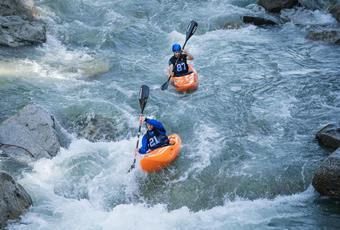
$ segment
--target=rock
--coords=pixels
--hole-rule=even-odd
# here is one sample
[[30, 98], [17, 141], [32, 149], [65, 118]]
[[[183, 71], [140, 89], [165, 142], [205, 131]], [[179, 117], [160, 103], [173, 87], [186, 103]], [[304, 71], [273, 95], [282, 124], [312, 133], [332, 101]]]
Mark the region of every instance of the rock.
[[308, 39], [317, 41], [318, 40], [330, 42], [335, 44], [339, 44], [340, 42], [340, 31], [336, 30], [327, 30], [323, 31], [310, 31], [307, 36]]
[[35, 15], [34, 10], [34, 4], [33, 0], [1, 0], [0, 3], [0, 15], [3, 16], [11, 16], [16, 15], [21, 17], [24, 19], [33, 20]]
[[6, 120], [0, 125], [0, 143], [5, 145], [0, 146], [3, 151], [9, 156], [19, 160], [30, 158], [33, 159], [38, 159], [43, 157], [50, 158], [57, 154], [61, 146], [59, 139], [65, 137], [58, 137], [57, 125], [52, 116], [47, 111], [36, 105], [27, 105], [17, 114]]
[[340, 4], [337, 4], [335, 5], [331, 7], [330, 6], [329, 12], [335, 17], [338, 22], [340, 22]]
[[3, 228], [6, 224], [7, 220], [12, 219], [16, 219], [22, 214], [23, 214], [26, 209], [32, 205], [32, 200], [30, 196], [20, 184], [16, 183], [12, 177], [6, 173], [0, 170], [0, 228]]
[[38, 44], [46, 42], [46, 27], [44, 23], [38, 20], [35, 20], [35, 16], [34, 5], [33, 0], [0, 0], [0, 46], [4, 46], [15, 47], [21, 46]]
[[337, 149], [337, 151], [333, 153], [323, 161], [319, 167], [316, 171], [314, 175], [312, 183], [315, 189], [322, 195], [328, 196], [334, 198], [340, 198], [340, 149]]
[[32, 21], [24, 20], [18, 16], [5, 16], [0, 18], [0, 45], [3, 46], [15, 47], [27, 45], [32, 45], [46, 42], [46, 28], [45, 24], [39, 21]]
[[242, 19], [244, 23], [248, 23], [253, 24], [258, 26], [271, 25], [277, 25], [277, 23], [271, 20], [259, 17], [249, 16], [243, 16]]
[[76, 132], [78, 136], [78, 137], [82, 137], [92, 142], [101, 141], [109, 141], [116, 140], [117, 130], [117, 129], [115, 125], [112, 120], [113, 119], [106, 118], [100, 115], [98, 115], [94, 113], [89, 113], [87, 114], [78, 116], [78, 117], [75, 123], [72, 131]]
[[279, 12], [283, 9], [287, 8], [291, 8], [296, 5], [298, 4], [298, 0], [258, 0], [258, 4], [265, 8], [267, 11], [272, 12]]
[[340, 147], [340, 125], [334, 124], [329, 124], [323, 128], [319, 131], [317, 132], [316, 137], [316, 138], [319, 142], [319, 144], [324, 146], [330, 148], [336, 149]]

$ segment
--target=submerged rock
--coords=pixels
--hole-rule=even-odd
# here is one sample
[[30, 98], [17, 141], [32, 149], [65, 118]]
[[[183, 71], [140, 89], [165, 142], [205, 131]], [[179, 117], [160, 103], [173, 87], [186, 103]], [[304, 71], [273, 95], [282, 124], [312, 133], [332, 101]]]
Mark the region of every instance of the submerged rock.
[[30, 196], [20, 184], [16, 183], [12, 177], [6, 173], [0, 170], [0, 228], [4, 227], [9, 219], [17, 219], [20, 215], [24, 213], [24, 211], [32, 205], [32, 200]]
[[2, 0], [0, 3], [0, 46], [4, 46], [15, 47], [27, 45], [32, 45], [46, 42], [46, 27], [44, 23], [35, 19], [34, 5], [32, 0]]
[[329, 12], [335, 17], [338, 22], [340, 22], [340, 4], [337, 4], [335, 5], [331, 7], [330, 6]]
[[315, 189], [322, 195], [328, 196], [332, 198], [340, 198], [340, 149], [339, 149], [333, 153], [323, 161], [319, 167], [316, 171], [314, 175], [312, 183]]
[[316, 139], [318, 140], [320, 145], [330, 148], [336, 149], [340, 147], [340, 125], [336, 124], [329, 124], [323, 128], [319, 131], [318, 131], [316, 135]]
[[319, 40], [328, 42], [340, 45], [340, 31], [336, 30], [328, 30], [326, 31], [313, 31], [309, 32], [306, 38], [310, 39], [311, 40], [317, 41]]
[[298, 0], [258, 0], [258, 4], [265, 8], [267, 11], [272, 12], [280, 12], [282, 9], [291, 8], [296, 5], [298, 4]]
[[88, 140], [92, 142], [99, 141], [109, 141], [116, 140], [118, 131], [112, 119], [106, 118], [100, 115], [93, 113], [89, 113], [84, 115], [80, 115], [76, 121], [73, 128], [72, 127], [73, 131], [77, 133], [78, 137], [86, 138]]
[[243, 16], [242, 19], [244, 23], [248, 23], [253, 24], [258, 26], [273, 25], [277, 25], [277, 23], [271, 20], [259, 17], [251, 16]]
[[11, 157], [20, 161], [31, 159], [38, 159], [43, 157], [50, 158], [56, 155], [60, 149], [61, 145], [60, 140], [67, 138], [62, 136], [62, 133], [58, 131], [58, 128], [53, 116], [48, 113], [47, 111], [36, 105], [27, 105], [17, 114], [6, 120], [0, 125], [0, 147], [3, 152], [10, 157]]

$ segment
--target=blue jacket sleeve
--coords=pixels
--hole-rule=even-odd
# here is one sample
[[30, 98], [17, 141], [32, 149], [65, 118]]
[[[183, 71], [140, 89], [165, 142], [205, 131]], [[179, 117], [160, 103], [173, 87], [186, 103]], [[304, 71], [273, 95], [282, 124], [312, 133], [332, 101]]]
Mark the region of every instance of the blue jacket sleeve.
[[160, 133], [160, 134], [165, 135], [166, 135], [166, 131], [162, 123], [154, 119], [150, 119], [146, 118], [145, 121], [147, 123], [155, 127]]
[[148, 150], [148, 142], [147, 137], [145, 134], [142, 139], [142, 146], [139, 150], [139, 153], [142, 154], [146, 154]]

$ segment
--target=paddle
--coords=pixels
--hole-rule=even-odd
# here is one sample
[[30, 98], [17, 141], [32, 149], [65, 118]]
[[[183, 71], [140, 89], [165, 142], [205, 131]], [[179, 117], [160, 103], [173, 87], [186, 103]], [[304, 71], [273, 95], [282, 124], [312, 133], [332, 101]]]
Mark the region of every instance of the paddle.
[[[187, 42], [195, 32], [197, 28], [198, 25], [197, 22], [196, 22], [192, 20], [188, 26], [187, 28], [186, 35], [186, 39], [182, 49], [183, 51]], [[168, 87], [171, 77], [170, 75], [169, 77], [165, 83], [161, 86], [161, 90], [166, 90]], [[177, 58], [176, 62], [177, 64], [177, 62], [179, 58]]]
[[[139, 102], [141, 111], [139, 119], [140, 118], [141, 120], [141, 117], [143, 114], [145, 106], [146, 106], [147, 100], [149, 96], [149, 87], [145, 85], [142, 85], [140, 89], [139, 98]], [[134, 155], [134, 160], [129, 170], [128, 169], [128, 173], [134, 168], [135, 168], [136, 159], [137, 155], [136, 151]], [[141, 132], [141, 123], [139, 126], [138, 133], [138, 137], [136, 145], [136, 149], [138, 149], [139, 144], [139, 140]]]

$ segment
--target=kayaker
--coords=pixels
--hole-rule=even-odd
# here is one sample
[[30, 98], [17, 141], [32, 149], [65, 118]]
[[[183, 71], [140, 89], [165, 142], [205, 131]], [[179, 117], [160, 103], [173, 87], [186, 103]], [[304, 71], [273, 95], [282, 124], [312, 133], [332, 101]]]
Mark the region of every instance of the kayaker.
[[173, 77], [174, 76], [182, 76], [188, 73], [188, 67], [187, 60], [193, 60], [193, 56], [185, 50], [183, 50], [181, 49], [181, 45], [177, 43], [176, 43], [172, 45], [172, 50], [174, 54], [170, 59], [169, 61], [169, 65], [168, 72], [169, 76]]
[[154, 119], [147, 118], [143, 119], [145, 118], [141, 115], [140, 122], [141, 126], [145, 121], [147, 127], [147, 131], [145, 135], [143, 136], [142, 141], [142, 146], [139, 150], [135, 149], [141, 154], [146, 154], [148, 151], [153, 150], [157, 148], [165, 146], [169, 144], [169, 140], [166, 134], [166, 131], [162, 123]]

